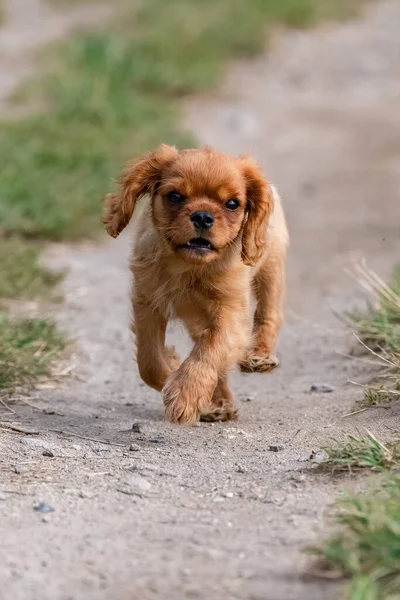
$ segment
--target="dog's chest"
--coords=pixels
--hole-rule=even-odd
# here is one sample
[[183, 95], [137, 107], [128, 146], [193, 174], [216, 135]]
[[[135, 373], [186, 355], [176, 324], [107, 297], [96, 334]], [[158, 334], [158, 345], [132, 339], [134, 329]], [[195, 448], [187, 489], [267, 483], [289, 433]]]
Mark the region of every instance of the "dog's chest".
[[185, 320], [194, 318], [204, 316], [209, 312], [209, 308], [212, 303], [213, 293], [212, 289], [201, 281], [187, 277], [182, 277], [174, 278], [172, 277], [161, 283], [156, 294], [156, 302], [158, 305], [170, 320], [177, 319]]

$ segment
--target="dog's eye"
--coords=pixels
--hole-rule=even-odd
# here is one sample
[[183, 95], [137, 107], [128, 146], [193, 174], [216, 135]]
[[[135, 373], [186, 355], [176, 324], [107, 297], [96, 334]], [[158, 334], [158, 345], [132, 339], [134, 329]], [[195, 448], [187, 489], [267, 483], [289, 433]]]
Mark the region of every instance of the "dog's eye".
[[226, 208], [228, 208], [230, 210], [235, 210], [239, 207], [239, 203], [236, 199], [232, 199], [226, 202]]
[[169, 192], [167, 195], [167, 197], [170, 203], [174, 204], [178, 204], [182, 202], [185, 199], [183, 195], [178, 192], [174, 190], [174, 191]]

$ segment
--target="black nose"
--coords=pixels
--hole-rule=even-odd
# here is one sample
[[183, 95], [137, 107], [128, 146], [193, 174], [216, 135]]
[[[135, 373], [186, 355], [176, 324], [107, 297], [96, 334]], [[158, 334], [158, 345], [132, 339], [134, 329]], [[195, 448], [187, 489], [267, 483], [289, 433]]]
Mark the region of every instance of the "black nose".
[[214, 223], [214, 218], [212, 214], [206, 211], [197, 211], [191, 214], [190, 219], [196, 228], [200, 229], [204, 229], [211, 228]]

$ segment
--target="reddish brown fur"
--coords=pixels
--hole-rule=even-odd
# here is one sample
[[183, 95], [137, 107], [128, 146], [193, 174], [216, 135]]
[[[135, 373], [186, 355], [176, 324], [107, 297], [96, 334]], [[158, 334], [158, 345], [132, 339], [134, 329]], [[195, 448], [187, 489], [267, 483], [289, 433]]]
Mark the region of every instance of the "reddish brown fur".
[[[120, 192], [107, 197], [103, 221], [110, 236], [116, 237], [128, 223], [133, 213], [136, 201], [147, 193], [151, 200], [140, 218], [131, 265], [135, 284], [132, 300], [138, 364], [141, 377], [148, 385], [162, 392], [167, 415], [172, 423], [190, 424], [201, 418], [207, 420], [225, 420], [237, 418], [227, 380], [228, 370], [239, 363], [244, 371], [268, 371], [279, 364], [274, 354], [276, 341], [282, 321], [282, 305], [285, 275], [285, 258], [288, 236], [283, 212], [277, 191], [263, 177], [256, 162], [248, 157], [235, 158], [210, 149], [178, 151], [172, 147], [162, 145], [154, 152], [143, 157], [127, 171], [120, 181]], [[165, 346], [166, 325], [171, 318], [183, 321], [195, 344], [191, 352], [181, 365], [174, 349]], [[189, 218], [192, 213], [199, 210], [211, 213], [214, 218], [213, 226], [200, 234], [212, 244], [212, 251], [201, 253], [183, 245], [199, 236]], [[250, 302], [252, 292], [258, 300], [251, 334]], [[172, 203], [166, 194], [178, 191], [185, 199], [177, 205]], [[225, 203], [234, 198], [241, 204], [236, 210], [228, 210]]]

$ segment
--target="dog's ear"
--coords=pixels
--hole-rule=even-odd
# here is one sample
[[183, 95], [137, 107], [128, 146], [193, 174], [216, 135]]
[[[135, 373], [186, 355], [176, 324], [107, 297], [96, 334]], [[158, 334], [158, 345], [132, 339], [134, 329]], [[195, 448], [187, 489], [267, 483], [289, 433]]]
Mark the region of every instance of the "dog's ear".
[[116, 238], [128, 224], [133, 214], [136, 202], [140, 197], [148, 194], [152, 196], [155, 194], [162, 175], [162, 170], [175, 161], [178, 155], [178, 150], [174, 147], [162, 144], [153, 152], [143, 156], [127, 170], [118, 182], [120, 187], [119, 192], [108, 194], [105, 201], [104, 210], [102, 220], [109, 235]]
[[250, 157], [240, 157], [238, 161], [246, 182], [247, 212], [247, 217], [243, 227], [242, 240], [242, 259], [245, 264], [250, 266], [254, 266], [262, 256], [265, 246], [265, 241], [268, 221], [269, 217], [273, 210], [274, 201], [272, 188], [268, 181], [264, 178], [260, 167], [255, 160]]

